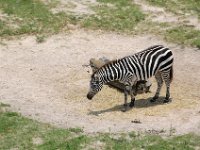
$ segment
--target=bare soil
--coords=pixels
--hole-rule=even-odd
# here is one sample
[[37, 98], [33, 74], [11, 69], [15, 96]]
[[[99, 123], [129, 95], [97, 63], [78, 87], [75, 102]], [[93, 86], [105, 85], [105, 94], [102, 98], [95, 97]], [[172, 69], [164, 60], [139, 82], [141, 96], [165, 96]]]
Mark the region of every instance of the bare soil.
[[148, 20], [159, 23], [171, 23], [171, 25], [175, 24], [183, 25], [183, 24], [185, 25], [194, 27], [196, 30], [200, 30], [200, 23], [197, 16], [193, 14], [184, 14], [184, 12], [182, 12], [179, 14], [175, 14], [168, 11], [163, 8], [155, 6], [152, 6], [148, 4], [148, 3], [143, 0], [134, 0], [134, 3], [138, 5], [143, 11], [143, 12], [147, 14], [148, 16], [147, 20]]
[[[74, 1], [68, 0], [59, 0], [58, 2], [57, 0], [57, 5], [56, 7], [51, 9], [52, 12], [54, 13], [63, 12], [72, 13], [78, 15], [85, 15], [92, 14], [96, 13], [89, 7], [92, 6], [96, 5], [99, 3], [95, 1], [97, 0], [86, 0], [88, 1], [82, 0], [72, 0]], [[52, 2], [48, 0], [47, 0], [42, 0], [42, 1], [47, 4]]]
[[[127, 36], [114, 33], [106, 33], [98, 31], [87, 31], [78, 29], [65, 34], [60, 34], [50, 37], [43, 43], [38, 44], [33, 36], [23, 37], [21, 39], [9, 41], [3, 41], [7, 45], [0, 45], [0, 100], [1, 102], [10, 104], [13, 111], [17, 111], [31, 118], [65, 128], [70, 127], [82, 127], [87, 133], [100, 132], [125, 132], [134, 130], [155, 133], [164, 133], [169, 134], [173, 131], [177, 134], [189, 133], [190, 132], [200, 133], [200, 95], [199, 91], [200, 87], [200, 51], [187, 47], [183, 48], [173, 44], [164, 42], [163, 40], [153, 35]], [[103, 89], [92, 101], [87, 100], [86, 95], [88, 91], [91, 72], [91, 68], [84, 66], [89, 64], [89, 58], [99, 58], [105, 56], [110, 59], [114, 59], [133, 54], [155, 44], [162, 44], [171, 48], [174, 54], [175, 59], [174, 70], [174, 78], [171, 88], [171, 92], [172, 102], [164, 105], [162, 96], [157, 103], [149, 103], [149, 98], [153, 96], [156, 89], [156, 82], [152, 79], [153, 85], [151, 89], [152, 93], [140, 95], [137, 96], [136, 106], [126, 112], [121, 112], [123, 101], [123, 94], [106, 86]], [[161, 95], [165, 97], [165, 88], [164, 86]], [[134, 119], [140, 122], [141, 123], [135, 123]]]

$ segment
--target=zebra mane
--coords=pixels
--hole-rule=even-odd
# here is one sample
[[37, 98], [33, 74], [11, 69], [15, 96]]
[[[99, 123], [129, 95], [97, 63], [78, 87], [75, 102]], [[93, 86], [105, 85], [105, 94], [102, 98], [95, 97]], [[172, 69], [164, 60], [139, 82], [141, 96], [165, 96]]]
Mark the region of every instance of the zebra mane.
[[136, 55], [145, 53], [147, 51], [152, 51], [150, 50], [154, 49], [158, 47], [163, 48], [165, 46], [161, 45], [154, 45], [150, 47], [149, 47], [146, 49], [145, 49], [142, 51], [135, 53]]
[[115, 59], [108, 62], [107, 62], [96, 70], [95, 70], [91, 76], [93, 78], [95, 73], [96, 73], [103, 68], [110, 64], [114, 64], [117, 63], [122, 59], [124, 59], [122, 58], [120, 59]]

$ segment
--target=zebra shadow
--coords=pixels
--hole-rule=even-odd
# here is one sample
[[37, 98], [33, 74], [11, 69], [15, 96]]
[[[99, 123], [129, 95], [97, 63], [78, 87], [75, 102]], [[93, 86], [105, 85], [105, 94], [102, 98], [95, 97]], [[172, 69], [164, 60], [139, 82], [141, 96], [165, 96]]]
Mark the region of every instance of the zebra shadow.
[[[152, 103], [150, 101], [151, 98], [145, 99], [139, 99], [135, 101], [135, 106], [131, 108], [129, 107], [128, 106], [127, 111], [131, 111], [129, 110], [137, 108], [139, 109], [140, 108], [144, 108], [153, 107], [157, 105], [162, 105], [166, 103], [163, 103], [163, 102], [165, 98], [166, 97], [159, 97], [157, 101]], [[119, 104], [121, 105], [116, 105], [113, 107], [107, 109], [96, 111], [91, 111], [87, 114], [89, 115], [93, 115], [97, 116], [101, 114], [109, 112], [122, 111], [123, 106], [124, 108], [123, 104]]]

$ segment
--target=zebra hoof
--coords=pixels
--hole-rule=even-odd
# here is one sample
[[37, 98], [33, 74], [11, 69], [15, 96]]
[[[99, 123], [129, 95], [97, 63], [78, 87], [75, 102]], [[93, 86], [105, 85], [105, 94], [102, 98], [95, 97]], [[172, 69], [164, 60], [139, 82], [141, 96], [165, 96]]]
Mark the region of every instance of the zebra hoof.
[[129, 107], [132, 107], [130, 108], [134, 107], [134, 103], [131, 102], [129, 105]]
[[156, 101], [158, 98], [159, 97], [155, 96], [150, 100], [151, 103], [156, 102]]
[[156, 102], [157, 99], [153, 98], [150, 100], [151, 103]]
[[171, 102], [170, 99], [164, 99], [163, 103], [167, 103]]
[[124, 104], [124, 106], [121, 110], [122, 112], [126, 112], [127, 110], [127, 104]]
[[127, 104], [123, 104], [124, 107], [127, 107]]
[[122, 112], [126, 112], [127, 110], [127, 108], [122, 108], [121, 110]]

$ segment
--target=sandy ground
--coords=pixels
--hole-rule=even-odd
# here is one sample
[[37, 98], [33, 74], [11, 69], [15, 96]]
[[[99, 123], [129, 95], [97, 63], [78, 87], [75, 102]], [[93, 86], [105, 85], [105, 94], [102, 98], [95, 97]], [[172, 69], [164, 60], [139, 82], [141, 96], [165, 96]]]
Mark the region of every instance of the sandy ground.
[[176, 14], [172, 13], [168, 11], [163, 8], [155, 6], [150, 5], [146, 2], [143, 0], [134, 0], [134, 3], [138, 5], [142, 10], [148, 16], [147, 19], [148, 20], [155, 22], [162, 23], [171, 23], [171, 25], [175, 24], [184, 25], [190, 26], [195, 28], [196, 30], [200, 30], [200, 23], [197, 16], [193, 14], [185, 14], [184, 12], [180, 12]]
[[[99, 3], [95, 1], [97, 0], [86, 0], [88, 1], [84, 0], [59, 0], [55, 3], [57, 3], [56, 7], [51, 9], [52, 12], [55, 13], [61, 12], [72, 13], [78, 15], [88, 15], [96, 13], [90, 8], [90, 6], [94, 6], [98, 4]], [[42, 1], [46, 4], [53, 2], [50, 0], [40, 0]]]
[[[153, 35], [128, 36], [111, 33], [105, 33], [97, 31], [75, 30], [67, 34], [60, 34], [50, 37], [43, 43], [37, 44], [34, 36], [24, 37], [18, 40], [4, 41], [5, 45], [0, 45], [0, 102], [6, 103], [10, 104], [12, 109], [32, 118], [40, 121], [49, 123], [61, 127], [82, 127], [87, 133], [96, 132], [126, 132], [132, 130], [157, 133], [162, 132], [168, 134], [175, 131], [176, 134], [192, 132], [200, 133], [200, 95], [199, 91], [200, 87], [200, 51], [190, 48], [182, 48], [173, 44], [167, 43]], [[172, 102], [168, 104], [162, 104], [163, 97], [157, 102], [153, 104], [149, 103], [149, 98], [153, 96], [156, 88], [156, 85], [153, 78], [152, 93], [137, 96], [136, 106], [125, 113], [121, 112], [123, 101], [123, 94], [105, 86], [101, 92], [91, 101], [87, 100], [86, 95], [88, 91], [91, 71], [89, 67], [83, 66], [89, 64], [89, 58], [98, 58], [105, 56], [111, 59], [119, 58], [137, 52], [155, 44], [162, 44], [171, 48], [175, 56], [174, 79], [171, 90]], [[165, 87], [163, 87], [162, 96], [165, 96]], [[135, 119], [142, 123], [132, 123]]]

